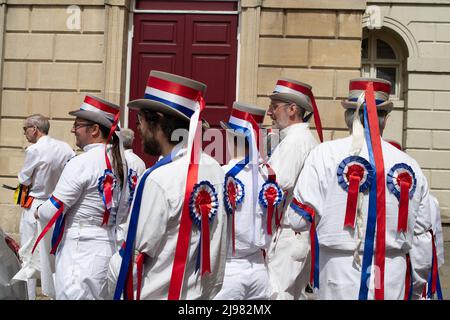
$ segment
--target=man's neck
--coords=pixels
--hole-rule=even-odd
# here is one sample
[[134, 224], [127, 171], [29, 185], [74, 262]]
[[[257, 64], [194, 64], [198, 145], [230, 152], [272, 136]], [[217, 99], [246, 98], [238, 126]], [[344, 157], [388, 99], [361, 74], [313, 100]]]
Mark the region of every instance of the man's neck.
[[161, 155], [164, 157], [171, 153], [175, 145], [169, 144], [171, 143], [162, 143], [161, 146]]

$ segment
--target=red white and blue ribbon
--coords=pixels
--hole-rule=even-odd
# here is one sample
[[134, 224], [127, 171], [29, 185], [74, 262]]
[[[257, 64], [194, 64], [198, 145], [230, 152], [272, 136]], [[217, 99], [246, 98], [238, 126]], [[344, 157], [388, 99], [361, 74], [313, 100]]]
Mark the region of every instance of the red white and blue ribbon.
[[307, 220], [310, 224], [310, 232], [311, 254], [311, 263], [310, 278], [310, 282], [315, 288], [319, 289], [319, 243], [315, 223], [315, 212], [313, 208], [300, 202], [300, 201], [295, 198], [294, 197], [290, 205], [290, 206], [294, 211]]
[[386, 236], [386, 204], [384, 162], [381, 144], [381, 136], [379, 126], [374, 94], [374, 89], [378, 90], [386, 85], [367, 81], [350, 83], [350, 90], [365, 90], [365, 105], [364, 109], [365, 125], [364, 127], [369, 155], [371, 165], [375, 168], [374, 181], [370, 189], [369, 198], [369, 210], [361, 276], [359, 299], [366, 300], [368, 293], [368, 281], [370, 277], [370, 268], [372, 264], [373, 248], [373, 238], [375, 235], [375, 224], [376, 226], [376, 242], [375, 263], [375, 283], [377, 284], [375, 288], [375, 300], [384, 300], [384, 284]]
[[50, 253], [55, 254], [57, 250], [58, 246], [61, 241], [64, 231], [65, 226], [64, 203], [55, 197], [53, 196], [49, 199], [57, 211], [55, 213], [39, 235], [32, 249], [33, 254], [38, 244], [55, 223], [55, 226], [52, 237], [52, 247]]
[[117, 180], [113, 172], [109, 169], [105, 169], [104, 174], [98, 180], [98, 190], [102, 199], [103, 205], [104, 203], [105, 211], [103, 217], [103, 225], [108, 223], [113, 203], [113, 191], [116, 186]]
[[172, 154], [168, 154], [145, 172], [137, 185], [135, 199], [131, 211], [126, 240], [122, 246], [121, 252], [122, 260], [117, 283], [114, 295], [114, 300], [120, 300], [122, 293], [125, 300], [133, 300], [133, 283], [132, 272], [134, 257], [134, 251], [136, 235], [140, 211], [145, 184], [147, 179], [151, 172], [152, 172], [158, 168], [172, 162], [174, 155]]
[[338, 183], [344, 190], [348, 192], [344, 227], [349, 227], [353, 229], [355, 225], [358, 197], [359, 192], [365, 192], [370, 186], [374, 170], [367, 160], [359, 156], [351, 156], [344, 159], [339, 165], [337, 171]]
[[127, 178], [128, 182], [129, 192], [129, 196], [128, 203], [130, 207], [132, 202], [133, 197], [136, 187], [138, 179], [138, 176], [136, 171], [130, 168], [129, 171]]
[[267, 231], [269, 235], [272, 235], [272, 226], [273, 214], [275, 209], [282, 200], [283, 198], [283, 192], [277, 183], [274, 181], [269, 180], [264, 183], [259, 193], [259, 201], [262, 206], [267, 209]]
[[244, 185], [241, 180], [237, 179], [236, 176], [245, 166], [248, 162], [248, 157], [247, 157], [239, 162], [225, 174], [224, 191], [224, 202], [226, 211], [232, 218], [232, 254], [235, 255], [235, 215], [236, 207], [243, 202], [245, 194], [245, 189]]
[[427, 299], [434, 299], [434, 295], [437, 293], [438, 300], [443, 300], [443, 296], [440, 281], [439, 275], [437, 255], [436, 246], [436, 241], [435, 236], [432, 230], [428, 230], [431, 234], [432, 238], [432, 264], [430, 272], [428, 277], [427, 294]]
[[217, 194], [212, 184], [207, 181], [202, 181], [195, 185], [191, 195], [189, 203], [191, 218], [201, 231], [197, 258], [196, 271], [197, 271], [201, 268], [201, 273], [202, 275], [207, 272], [211, 272], [210, 263], [210, 223], [212, 223], [217, 213], [219, 205]]
[[395, 195], [399, 202], [398, 224], [397, 228], [397, 232], [407, 232], [408, 222], [408, 214], [409, 200], [413, 197], [416, 187], [417, 183], [414, 171], [410, 166], [404, 163], [398, 163], [391, 168], [387, 176], [387, 186], [389, 191]]
[[278, 80], [275, 88], [273, 93], [285, 93], [302, 94], [307, 96], [311, 102], [313, 109], [313, 114], [317, 133], [321, 142], [323, 142], [322, 126], [319, 113], [316, 102], [314, 96], [312, 92], [309, 88], [290, 82], [283, 80]]

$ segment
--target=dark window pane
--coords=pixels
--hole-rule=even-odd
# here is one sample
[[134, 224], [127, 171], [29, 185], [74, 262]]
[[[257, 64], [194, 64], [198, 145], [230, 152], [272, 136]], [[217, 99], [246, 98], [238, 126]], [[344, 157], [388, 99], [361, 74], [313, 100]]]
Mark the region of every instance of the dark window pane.
[[378, 78], [384, 79], [390, 81], [392, 86], [391, 89], [391, 95], [395, 95], [396, 93], [396, 68], [394, 67], [377, 67], [376, 70], [377, 75], [375, 76]]
[[362, 40], [361, 49], [361, 55], [363, 59], [368, 59], [368, 40], [367, 38]]
[[396, 59], [396, 56], [392, 48], [386, 42], [381, 40], [377, 40], [377, 58], [380, 59]]

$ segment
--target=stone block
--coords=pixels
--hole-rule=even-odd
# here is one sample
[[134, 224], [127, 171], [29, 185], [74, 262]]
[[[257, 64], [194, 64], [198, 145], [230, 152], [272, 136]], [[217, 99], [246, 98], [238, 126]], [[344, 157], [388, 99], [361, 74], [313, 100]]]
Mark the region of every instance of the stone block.
[[312, 86], [312, 91], [316, 99], [319, 97], [333, 97], [334, 79], [334, 70], [318, 69], [310, 69], [288, 68], [283, 68], [281, 73], [281, 77], [282, 76], [302, 82], [306, 83]]
[[348, 97], [349, 89], [349, 81], [354, 78], [360, 77], [360, 71], [358, 70], [336, 70], [336, 86], [335, 97], [343, 99]]
[[438, 91], [434, 92], [434, 109], [437, 110], [449, 110], [450, 112], [450, 92], [447, 92]]
[[442, 189], [450, 189], [450, 171], [448, 170], [431, 170], [430, 173], [431, 178], [430, 181], [430, 186], [431, 188]]
[[26, 88], [27, 72], [27, 64], [23, 62], [3, 62], [3, 88]]
[[12, 204], [0, 204], [0, 209], [2, 213], [0, 216], [0, 225], [5, 233], [10, 234], [19, 234], [19, 228], [21, 216], [22, 209], [20, 206]]
[[104, 35], [89, 35], [57, 34], [55, 40], [55, 61], [104, 61]]
[[[0, 204], [13, 204], [14, 202], [14, 191], [3, 188], [0, 188]], [[5, 184], [10, 186], [15, 187], [18, 185], [18, 181], [17, 177], [6, 178], [2, 177], [0, 179], [0, 183], [1, 185]]]
[[0, 146], [5, 147], [21, 147], [26, 145], [26, 139], [23, 134], [23, 119], [2, 119], [0, 126]]
[[24, 150], [18, 149], [4, 148], [0, 147], [0, 176], [16, 176], [20, 170], [24, 162], [24, 157], [25, 155]]
[[262, 65], [285, 66], [307, 66], [308, 62], [308, 39], [297, 39], [275, 38], [260, 38], [259, 59], [259, 64]]
[[[69, 10], [67, 6], [47, 7], [48, 6], [42, 7], [37, 6], [32, 9], [31, 15], [31, 30], [40, 32], [44, 31], [49, 32], [70, 32], [81, 33], [81, 9], [79, 14]], [[79, 18], [79, 24], [75, 22]]]
[[273, 91], [275, 87], [277, 81], [281, 76], [282, 68], [280, 68], [258, 67], [258, 82], [257, 91], [258, 95], [270, 95]]
[[283, 35], [283, 28], [284, 14], [282, 10], [262, 10], [260, 18], [260, 34], [263, 35], [279, 35], [279, 36]]
[[286, 36], [322, 37], [334, 37], [336, 33], [336, 14], [332, 11], [319, 11], [309, 10], [307, 11], [288, 11], [286, 15]]
[[403, 110], [395, 110], [395, 109], [389, 113], [387, 120], [387, 124], [386, 127], [383, 132], [383, 138], [389, 140], [393, 140], [399, 142], [400, 144], [402, 143], [403, 135]]
[[79, 78], [78, 86], [80, 90], [87, 91], [91, 90], [94, 91], [100, 91], [104, 89], [105, 73], [103, 64], [93, 63], [89, 64], [79, 64], [79, 71], [78, 80]]
[[438, 199], [440, 208], [441, 207], [450, 207], [450, 190], [431, 190], [431, 193]]
[[8, 6], [6, 17], [6, 29], [8, 32], [15, 31], [28, 31], [30, 23], [30, 7], [20, 7]]
[[450, 42], [450, 25], [447, 23], [443, 24], [436, 24], [436, 37], [435, 41], [440, 42]]
[[436, 130], [443, 129], [445, 130], [448, 129], [448, 123], [450, 123], [450, 112], [444, 111], [421, 111], [411, 110], [408, 112], [407, 123], [407, 129], [432, 129]]
[[[344, 116], [344, 110], [338, 100], [316, 100], [317, 105], [319, 110], [319, 114], [321, 115], [321, 122], [323, 128], [332, 129], [341, 129], [345, 130], [347, 128], [345, 123]], [[312, 119], [310, 123], [313, 123]]]
[[59, 118], [59, 119], [63, 118], [73, 119], [73, 115], [72, 117], [67, 112], [79, 109], [85, 97], [86, 93], [68, 92], [52, 92], [50, 95], [50, 113], [52, 118]]
[[450, 56], [450, 44], [448, 43], [434, 43], [427, 42], [423, 43], [419, 43], [418, 47], [419, 47], [420, 56], [422, 57], [441, 58], [445, 58]]
[[338, 34], [339, 38], [362, 38], [362, 12], [338, 12], [338, 24], [339, 22], [338, 30], [339, 30]]
[[66, 142], [74, 149], [76, 149], [75, 140], [73, 133], [71, 133], [71, 129], [73, 124], [73, 120], [52, 120], [50, 121], [51, 131], [51, 135], [55, 138]]
[[410, 90], [415, 90], [415, 89], [419, 90], [442, 91], [450, 91], [450, 75], [447, 74], [411, 73], [410, 72], [408, 80], [408, 86]]
[[432, 131], [428, 130], [407, 130], [406, 135], [406, 146], [407, 148], [411, 148], [430, 149], [432, 146]]
[[77, 80], [78, 64], [74, 63], [29, 63], [27, 84], [29, 88], [38, 89], [66, 89], [77, 90]]
[[[432, 145], [433, 149], [450, 149], [450, 131], [438, 131], [434, 130], [432, 133]], [[448, 129], [448, 124], [447, 127]]]
[[413, 34], [417, 42], [429, 41], [436, 41], [436, 24], [434, 23], [425, 23], [421, 21], [416, 21], [418, 22], [411, 22], [408, 27]]
[[311, 66], [328, 67], [338, 67], [359, 68], [361, 61], [361, 41], [357, 40], [340, 40], [318, 39], [312, 39], [311, 60]]
[[26, 117], [30, 115], [39, 113], [45, 116], [50, 116], [49, 101], [50, 93], [43, 91], [22, 91], [4, 90], [2, 96], [2, 115], [10, 117]]
[[97, 8], [85, 7], [82, 14], [82, 28], [83, 32], [104, 32], [105, 28], [105, 9], [103, 8]]
[[341, 130], [333, 130], [332, 133], [332, 140], [334, 140], [348, 137], [350, 134], [348, 130], [349, 129], [343, 129]]
[[53, 56], [53, 41], [54, 35], [48, 34], [35, 34], [5, 33], [4, 59], [29, 60], [52, 60]]
[[433, 92], [431, 91], [419, 91], [409, 90], [408, 93], [408, 109], [432, 109], [434, 104], [433, 102], [434, 100]]
[[304, 9], [315, 9], [334, 10], [338, 9], [359, 10], [362, 12], [366, 7], [366, 1], [362, 0], [338, 0], [340, 1], [332, 0], [323, 0], [319, 1], [315, 0], [301, 0], [303, 1], [295, 0], [263, 0], [263, 7], [281, 8]]
[[450, 151], [434, 150], [425, 150], [411, 149], [407, 149], [407, 153], [410, 155], [418, 162], [422, 169], [438, 169], [442, 170], [446, 169], [450, 169]]

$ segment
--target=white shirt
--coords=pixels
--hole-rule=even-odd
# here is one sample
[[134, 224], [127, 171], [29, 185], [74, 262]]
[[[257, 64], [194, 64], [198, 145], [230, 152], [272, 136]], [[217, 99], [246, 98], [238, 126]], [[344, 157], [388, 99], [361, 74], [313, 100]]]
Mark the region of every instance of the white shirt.
[[126, 149], [124, 152], [128, 167], [128, 170], [132, 169], [133, 170], [137, 173], [138, 177], [139, 177], [145, 172], [146, 168], [145, 162], [139, 157], [134, 153], [132, 149]]
[[[154, 170], [148, 177], [145, 182], [140, 210], [135, 242], [135, 250], [146, 254], [142, 283], [141, 299], [167, 299], [172, 270], [180, 225], [181, 214], [185, 195], [186, 176], [188, 167], [188, 158], [186, 154], [186, 149], [181, 149], [173, 161]], [[190, 247], [187, 259], [183, 285], [179, 299], [211, 299], [218, 293], [222, 286], [226, 257], [228, 236], [227, 225], [228, 218], [223, 205], [223, 193], [224, 173], [219, 164], [212, 158], [202, 153], [199, 168], [198, 181], [209, 181], [214, 187], [218, 197], [219, 207], [216, 215], [210, 227], [210, 252], [211, 274], [202, 278], [195, 270], [200, 233], [199, 228], [193, 223], [190, 238]], [[110, 294], [114, 293], [121, 264], [121, 256], [117, 253], [111, 259], [108, 275]]]
[[25, 152], [25, 162], [18, 176], [19, 183], [25, 185], [31, 185], [31, 189], [29, 195], [39, 199], [48, 199], [51, 195], [56, 185], [65, 165], [71, 158], [75, 156], [75, 152], [70, 147], [67, 143], [55, 139], [49, 136], [42, 136], [36, 143], [29, 146]]
[[[65, 207], [66, 221], [66, 227], [78, 222], [100, 226], [103, 220], [103, 216], [105, 208], [98, 188], [99, 184], [99, 180], [104, 174], [106, 167], [104, 152], [104, 143], [95, 143], [86, 146], [82, 149], [86, 152], [71, 159], [67, 164], [64, 169], [52, 195], [63, 202]], [[120, 187], [119, 180], [113, 190], [113, 204], [109, 220], [108, 225], [114, 224], [120, 193]], [[50, 200], [44, 203], [39, 209], [39, 216], [45, 219], [50, 219], [55, 214], [57, 210]], [[111, 162], [110, 146], [108, 146], [108, 150]]]
[[[326, 246], [334, 249], [345, 250], [356, 250], [357, 232], [352, 232], [343, 228], [347, 201], [347, 193], [338, 183], [337, 169], [342, 160], [348, 157], [351, 144], [352, 137], [340, 139], [323, 143], [312, 151], [306, 161], [293, 194], [300, 202], [310, 205], [315, 209], [317, 216], [316, 227], [320, 246]], [[408, 231], [406, 235], [397, 233], [398, 213], [398, 199], [386, 188], [386, 249], [402, 249], [406, 252], [411, 248], [413, 235], [426, 233], [431, 227], [428, 184], [417, 162], [405, 153], [397, 149], [385, 141], [382, 141], [384, 164], [386, 175], [396, 163], [405, 163], [413, 169], [417, 181], [417, 185], [413, 198], [409, 201], [408, 222]], [[288, 215], [291, 226], [296, 230], [305, 229], [304, 220], [299, 218], [299, 215], [289, 208]], [[364, 235], [367, 221], [369, 193], [365, 191], [362, 201], [361, 208], [363, 214], [362, 229]], [[367, 147], [365, 143], [359, 156], [369, 161]], [[364, 236], [361, 242], [364, 243]]]
[[[235, 256], [231, 256], [232, 248], [230, 244], [228, 258], [234, 258], [245, 257], [267, 247], [270, 242], [270, 237], [267, 233], [266, 209], [262, 208], [257, 198], [253, 199], [251, 191], [253, 187], [252, 171], [247, 164], [236, 176], [244, 185], [244, 197], [243, 202], [237, 205], [235, 213]], [[233, 159], [226, 165], [222, 166], [225, 174], [241, 160]], [[256, 187], [259, 192], [265, 182], [262, 176], [258, 173], [258, 184]], [[256, 210], [253, 210], [253, 200], [257, 201]], [[230, 217], [230, 224], [232, 222]]]
[[283, 192], [287, 192], [286, 206], [282, 209], [283, 211], [282, 226], [288, 227], [285, 211], [292, 199], [292, 193], [305, 160], [309, 153], [317, 144], [317, 142], [310, 130], [308, 123], [300, 123], [291, 125], [280, 131], [280, 141], [276, 148], [274, 149], [268, 162], [276, 174], [276, 180]]

